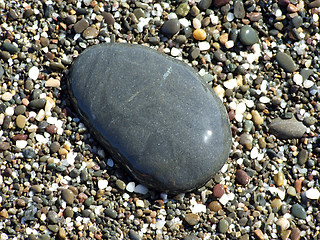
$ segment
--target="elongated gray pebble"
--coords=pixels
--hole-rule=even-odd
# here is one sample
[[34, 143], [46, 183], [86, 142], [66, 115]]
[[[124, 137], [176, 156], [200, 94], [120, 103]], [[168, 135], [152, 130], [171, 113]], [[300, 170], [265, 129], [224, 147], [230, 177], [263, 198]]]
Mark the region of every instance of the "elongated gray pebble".
[[294, 118], [290, 119], [282, 119], [278, 118], [276, 119], [275, 119], [268, 125], [270, 133], [274, 134], [277, 137], [281, 139], [286, 139], [301, 138], [305, 132], [307, 128], [306, 127], [303, 123], [298, 121]]
[[292, 58], [292, 57], [287, 54], [282, 52], [278, 52], [276, 55], [276, 59], [280, 67], [282, 67], [286, 72], [290, 72], [291, 73], [295, 71], [296, 71], [297, 68], [295, 63]]

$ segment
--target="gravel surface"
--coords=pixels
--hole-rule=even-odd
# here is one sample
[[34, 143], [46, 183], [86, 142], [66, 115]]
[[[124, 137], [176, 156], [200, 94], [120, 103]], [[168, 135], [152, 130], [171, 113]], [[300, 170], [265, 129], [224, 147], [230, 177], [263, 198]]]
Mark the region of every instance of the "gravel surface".
[[[320, 109], [319, 20], [320, 1], [281, 0], [277, 1], [249, 0], [199, 0], [161, 2], [149, 0], [135, 1], [56, 0], [14, 1], [0, 0], [0, 59], [1, 88], [0, 93], [0, 239], [211, 239], [320, 239], [319, 191], [320, 143], [319, 113]], [[104, 151], [77, 116], [69, 101], [65, 77], [72, 62], [85, 48], [102, 42], [126, 42], [146, 45], [186, 62], [196, 69], [220, 96], [229, 115], [233, 137], [233, 144], [229, 159], [222, 169], [204, 186], [190, 193], [170, 196], [147, 189], [131, 178]]]

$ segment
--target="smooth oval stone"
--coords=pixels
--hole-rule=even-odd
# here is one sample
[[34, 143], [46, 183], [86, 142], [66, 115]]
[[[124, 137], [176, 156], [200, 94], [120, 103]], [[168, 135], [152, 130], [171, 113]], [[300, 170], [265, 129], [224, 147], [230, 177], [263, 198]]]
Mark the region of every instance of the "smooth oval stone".
[[270, 133], [274, 134], [277, 137], [281, 139], [288, 139], [301, 138], [305, 132], [307, 128], [306, 127], [303, 123], [298, 121], [294, 118], [290, 119], [282, 119], [278, 118], [276, 119], [275, 119], [268, 125]]
[[296, 65], [293, 60], [292, 57], [287, 54], [282, 52], [278, 52], [276, 55], [276, 59], [278, 63], [286, 72], [290, 72], [290, 73], [294, 72], [297, 68]]
[[165, 36], [171, 37], [177, 33], [179, 32], [180, 28], [180, 23], [178, 19], [171, 19], [167, 21], [162, 25], [161, 30]]
[[74, 62], [68, 75], [68, 85], [72, 101], [82, 120], [92, 131], [96, 138], [110, 153], [113, 157], [130, 171], [134, 177], [144, 185], [164, 192], [177, 193], [192, 190], [202, 185], [217, 173], [227, 160], [231, 146], [231, 133], [228, 118], [222, 102], [213, 91], [192, 68], [181, 62], [147, 47], [136, 45], [113, 43], [115, 44], [102, 44], [91, 47], [83, 52]]
[[245, 45], [251, 45], [259, 42], [259, 38], [257, 32], [251, 27], [247, 25], [245, 25], [240, 29], [240, 33], [239, 35], [241, 43]]

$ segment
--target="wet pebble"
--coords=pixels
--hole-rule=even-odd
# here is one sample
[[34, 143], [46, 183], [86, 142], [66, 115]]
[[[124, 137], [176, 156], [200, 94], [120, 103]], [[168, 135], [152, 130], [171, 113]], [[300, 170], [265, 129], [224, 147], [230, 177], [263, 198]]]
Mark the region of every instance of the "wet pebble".
[[281, 67], [287, 72], [292, 73], [292, 72], [296, 71], [297, 67], [291, 56], [290, 56], [287, 54], [282, 52], [278, 52], [276, 55], [276, 59], [280, 67]]
[[161, 30], [166, 36], [171, 37], [179, 32], [180, 28], [180, 22], [176, 19], [172, 19], [168, 20], [162, 25]]
[[244, 25], [240, 30], [239, 36], [240, 38], [241, 43], [245, 45], [251, 45], [259, 42], [259, 38], [257, 32], [251, 27], [247, 25]]
[[250, 179], [249, 175], [244, 170], [240, 169], [238, 171], [237, 169], [236, 175], [237, 176], [235, 176], [238, 183], [242, 185], [245, 185], [249, 183]]
[[305, 209], [299, 204], [297, 203], [293, 205], [291, 209], [291, 211], [292, 215], [298, 218], [302, 219], [306, 219], [307, 216], [306, 213]]
[[62, 199], [66, 201], [67, 204], [71, 205], [74, 201], [75, 197], [73, 192], [69, 189], [64, 189], [63, 191], [62, 189], [61, 195]]
[[222, 197], [222, 196], [225, 192], [224, 185], [220, 184], [216, 184], [213, 189], [213, 195], [218, 198]]

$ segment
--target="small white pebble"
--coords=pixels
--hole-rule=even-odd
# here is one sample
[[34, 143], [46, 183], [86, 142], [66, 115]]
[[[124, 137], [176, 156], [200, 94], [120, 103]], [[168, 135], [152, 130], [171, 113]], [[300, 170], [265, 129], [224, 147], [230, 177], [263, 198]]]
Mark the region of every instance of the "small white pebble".
[[308, 89], [309, 88], [311, 88], [314, 84], [314, 82], [310, 80], [306, 80], [303, 82], [303, 86]]
[[192, 20], [193, 27], [196, 29], [200, 29], [201, 27], [201, 21], [199, 19], [195, 18]]
[[136, 201], [136, 206], [139, 207], [143, 208], [144, 206], [144, 201], [139, 199]]
[[270, 98], [266, 97], [267, 96], [263, 96], [259, 98], [259, 101], [262, 103], [269, 103], [271, 101]]
[[223, 83], [224, 87], [226, 87], [226, 88], [231, 90], [237, 87], [238, 86], [237, 84], [237, 80], [235, 79], [232, 79], [228, 80]]
[[213, 14], [210, 15], [211, 22], [213, 25], [217, 25], [219, 22], [219, 17]]
[[210, 49], [210, 43], [205, 41], [203, 42], [199, 42], [198, 46], [199, 46], [200, 51], [205, 51]]
[[234, 18], [234, 14], [230, 12], [227, 14], [227, 21], [229, 21], [229, 22], [233, 20]]
[[312, 189], [308, 189], [305, 193], [307, 198], [310, 199], [316, 200], [320, 198], [320, 191], [319, 193], [318, 189], [314, 188], [310, 188]]
[[175, 57], [180, 56], [182, 55], [181, 50], [177, 48], [173, 47], [171, 50], [171, 55]]
[[28, 144], [26, 140], [17, 140], [16, 143], [16, 147], [20, 149], [24, 149], [27, 145]]
[[141, 184], [139, 184], [135, 187], [134, 192], [137, 193], [144, 194], [148, 193], [148, 188], [147, 188]]
[[179, 19], [179, 21], [181, 25], [181, 26], [185, 28], [185, 27], [189, 27], [191, 25], [190, 21], [185, 18], [181, 18], [183, 19]]
[[175, 14], [177, 13], [171, 12], [172, 13], [168, 14], [167, 18], [169, 19], [167, 20], [174, 19], [178, 19], [177, 15]]
[[129, 192], [133, 192], [135, 189], [135, 182], [129, 182], [126, 187], [126, 190]]
[[98, 183], [98, 188], [101, 189], [106, 189], [108, 185], [108, 181], [106, 180], [99, 180]]
[[303, 81], [303, 79], [302, 75], [298, 74], [296, 74], [293, 76], [293, 80], [297, 85], [301, 86]]
[[234, 41], [232, 40], [230, 40], [226, 42], [225, 45], [226, 48], [229, 49], [233, 47], [234, 47]]
[[31, 67], [28, 73], [28, 75], [31, 79], [36, 80], [37, 80], [40, 72], [38, 68], [39, 67], [34, 66], [32, 67]]
[[259, 151], [258, 153], [258, 148], [257, 147], [253, 147], [253, 148], [250, 153], [251, 160], [252, 159], [254, 159], [258, 157]]
[[10, 101], [11, 100], [13, 96], [12, 93], [8, 92], [5, 92], [2, 96], [2, 100], [5, 101]]
[[7, 107], [5, 111], [5, 115], [8, 116], [13, 116], [14, 112], [14, 108], [12, 107]]
[[158, 220], [155, 225], [156, 228], [158, 229], [162, 229], [164, 226], [166, 222], [167, 221], [162, 220]]

